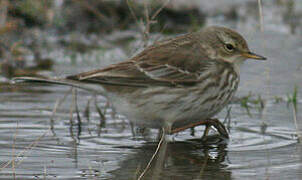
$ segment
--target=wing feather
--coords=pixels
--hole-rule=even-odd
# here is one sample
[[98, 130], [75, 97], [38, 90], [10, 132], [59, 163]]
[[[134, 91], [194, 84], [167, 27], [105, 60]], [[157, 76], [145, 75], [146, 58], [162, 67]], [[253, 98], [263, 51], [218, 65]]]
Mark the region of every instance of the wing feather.
[[186, 35], [169, 41], [164, 41], [151, 46], [136, 56], [127, 61], [112, 65], [104, 69], [91, 71], [67, 77], [69, 79], [71, 79], [85, 82], [98, 83], [102, 83], [114, 85], [119, 85], [143, 87], [147, 87], [151, 85], [166, 86], [190, 86], [199, 82], [201, 74], [209, 67], [209, 57], [205, 57], [202, 47], [196, 42], [190, 38], [191, 36]]

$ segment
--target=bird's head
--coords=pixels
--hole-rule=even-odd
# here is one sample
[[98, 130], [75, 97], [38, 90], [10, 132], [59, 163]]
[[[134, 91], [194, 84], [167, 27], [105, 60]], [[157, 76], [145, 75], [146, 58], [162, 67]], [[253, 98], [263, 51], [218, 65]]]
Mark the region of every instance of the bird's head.
[[258, 55], [250, 51], [247, 43], [245, 39], [238, 33], [230, 29], [223, 27], [213, 26], [203, 30], [204, 34], [204, 40], [207, 39], [207, 43], [208, 43], [210, 47], [213, 47], [213, 51], [212, 56], [214, 56], [213, 59], [217, 59], [236, 64], [241, 64], [244, 60], [249, 59], [262, 60], [266, 60], [266, 58], [260, 55]]

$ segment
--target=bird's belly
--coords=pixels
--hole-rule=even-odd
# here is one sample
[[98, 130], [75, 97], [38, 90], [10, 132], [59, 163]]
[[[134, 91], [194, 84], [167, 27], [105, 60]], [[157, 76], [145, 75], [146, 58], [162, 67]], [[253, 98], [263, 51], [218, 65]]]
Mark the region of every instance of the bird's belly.
[[210, 118], [223, 109], [223, 107], [227, 104], [234, 94], [238, 86], [239, 79], [231, 77], [221, 78], [223, 79], [213, 84], [213, 80], [209, 79], [197, 86], [176, 88], [168, 87], [157, 87], [143, 88], [122, 96], [116, 96], [112, 95], [110, 99], [113, 105], [117, 110], [120, 113], [124, 115], [132, 122], [136, 125], [141, 126], [155, 128], [160, 128], [168, 123], [176, 127], [180, 127], [192, 123], [204, 120]]
[[123, 98], [116, 96], [111, 100], [113, 105], [117, 110], [120, 113], [124, 115], [132, 122], [136, 125], [141, 126], [155, 128], [159, 128], [163, 126], [168, 122], [175, 127], [179, 127], [191, 123], [207, 119], [219, 112], [229, 101], [235, 92], [227, 89], [220, 91], [217, 87], [213, 86], [207, 90], [208, 92], [204, 94], [199, 94], [203, 92], [198, 91], [198, 88], [187, 89], [177, 88], [159, 88], [150, 90], [146, 89], [140, 96], [145, 96], [145, 98], [139, 97], [132, 95]]

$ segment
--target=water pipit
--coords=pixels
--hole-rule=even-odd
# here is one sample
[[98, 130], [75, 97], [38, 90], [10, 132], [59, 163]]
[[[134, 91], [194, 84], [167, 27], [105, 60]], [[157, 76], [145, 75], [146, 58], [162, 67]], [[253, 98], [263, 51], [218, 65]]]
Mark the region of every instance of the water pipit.
[[45, 79], [28, 77], [16, 78], [19, 80], [55, 83], [69, 85], [84, 88], [90, 88], [91, 85], [97, 86], [96, 91], [105, 93], [109, 100], [119, 113], [123, 114], [134, 124], [139, 126], [155, 128], [164, 128], [167, 133], [174, 133], [199, 125], [206, 125], [203, 137], [206, 137], [210, 126], [214, 126], [222, 136], [228, 137], [228, 134], [223, 124], [218, 119], [212, 119], [212, 117], [223, 109], [231, 99], [236, 91], [238, 86], [240, 65], [248, 58], [259, 60], [265, 60], [265, 57], [252, 53], [249, 49], [246, 41], [239, 33], [227, 28], [214, 26], [206, 28], [200, 31], [187, 34], [155, 43], [134, 57], [122, 62], [108, 66], [108, 67], [61, 78], [53, 78]]

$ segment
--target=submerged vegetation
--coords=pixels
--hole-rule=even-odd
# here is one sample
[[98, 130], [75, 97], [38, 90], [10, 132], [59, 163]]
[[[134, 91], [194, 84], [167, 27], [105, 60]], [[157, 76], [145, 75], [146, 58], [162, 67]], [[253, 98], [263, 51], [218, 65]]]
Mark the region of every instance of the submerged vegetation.
[[240, 106], [246, 110], [249, 116], [251, 116], [251, 114], [250, 110], [253, 109], [257, 109], [260, 113], [265, 107], [265, 102], [266, 100], [262, 98], [260, 94], [259, 95], [255, 95], [250, 92], [249, 93], [249, 94], [245, 96], [239, 97], [235, 97], [232, 101], [233, 103], [240, 104]]
[[295, 109], [297, 109], [298, 97], [298, 86], [296, 86], [295, 85], [294, 90], [292, 94], [288, 94], [287, 97], [287, 102], [288, 106], [290, 104], [292, 104]]

